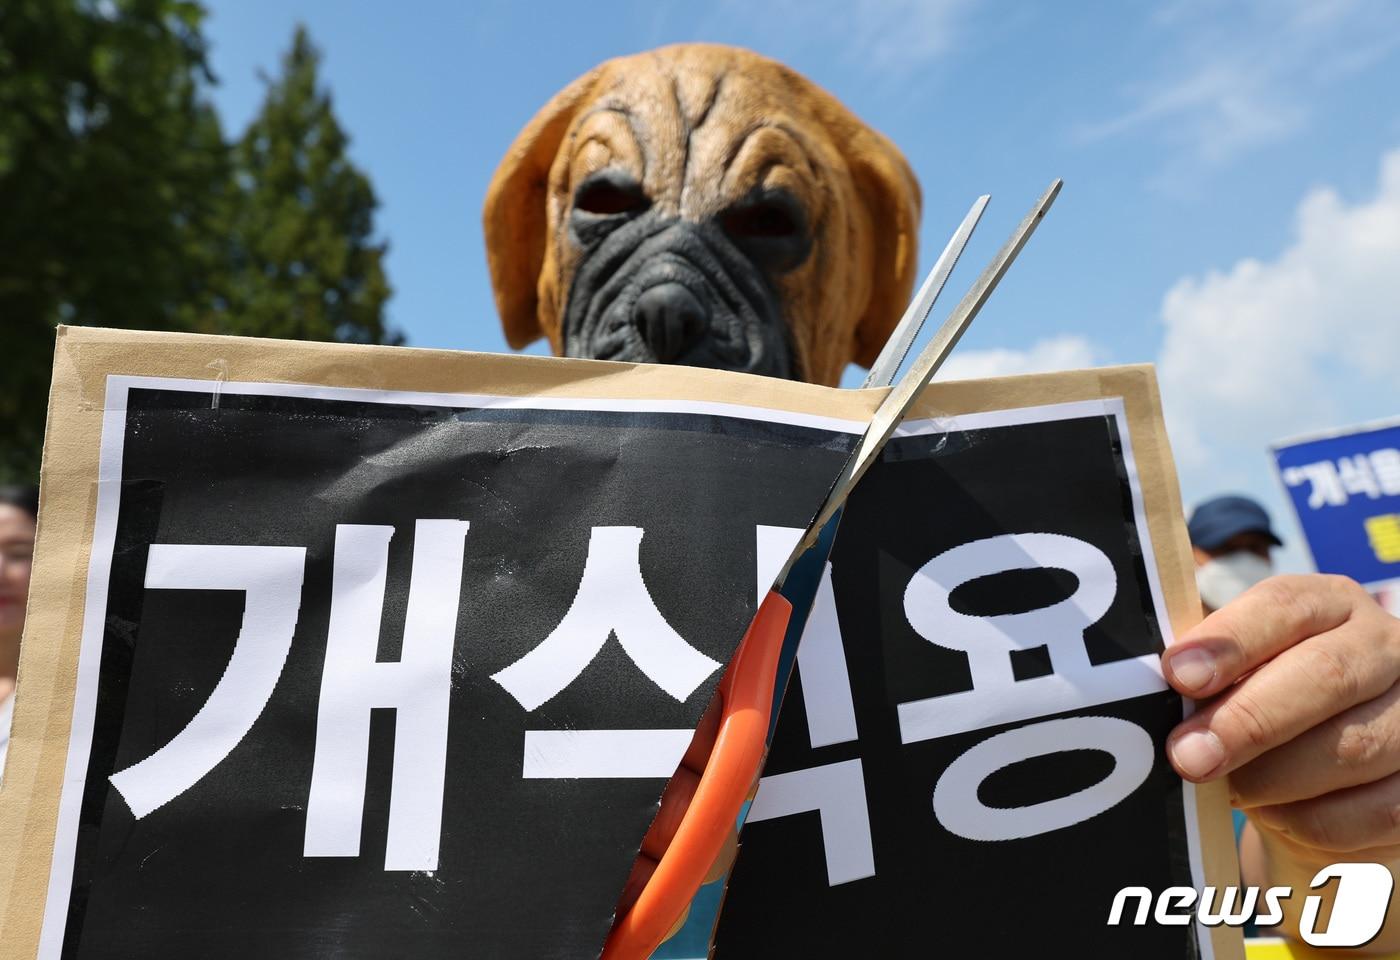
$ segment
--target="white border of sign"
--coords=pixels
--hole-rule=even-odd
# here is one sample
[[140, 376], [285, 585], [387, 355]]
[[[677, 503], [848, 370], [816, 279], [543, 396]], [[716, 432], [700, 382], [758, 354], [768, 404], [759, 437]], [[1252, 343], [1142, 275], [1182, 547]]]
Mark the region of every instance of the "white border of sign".
[[1287, 437], [1270, 443], [1268, 448], [1272, 453], [1280, 448], [1311, 442], [1400, 427], [1400, 417], [1391, 417], [1339, 427], [1329, 428], [1299, 435]]

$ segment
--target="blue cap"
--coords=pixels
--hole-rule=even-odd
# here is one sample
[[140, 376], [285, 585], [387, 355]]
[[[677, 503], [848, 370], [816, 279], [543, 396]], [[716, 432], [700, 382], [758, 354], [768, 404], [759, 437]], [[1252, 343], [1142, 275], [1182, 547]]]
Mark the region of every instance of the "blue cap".
[[1210, 499], [1198, 505], [1188, 519], [1188, 530], [1191, 543], [1205, 550], [1217, 549], [1233, 537], [1243, 533], [1253, 532], [1263, 534], [1276, 546], [1282, 546], [1282, 542], [1272, 530], [1269, 516], [1262, 506], [1246, 496], [1228, 495]]

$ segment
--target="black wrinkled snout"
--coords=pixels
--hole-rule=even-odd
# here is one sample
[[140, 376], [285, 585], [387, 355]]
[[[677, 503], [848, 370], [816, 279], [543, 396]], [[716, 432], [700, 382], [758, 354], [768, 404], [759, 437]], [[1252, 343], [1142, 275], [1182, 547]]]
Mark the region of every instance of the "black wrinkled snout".
[[638, 362], [660, 362], [743, 371], [786, 378], [797, 376], [781, 304], [770, 277], [801, 262], [811, 247], [802, 210], [781, 197], [744, 200], [712, 223], [696, 223], [658, 214], [630, 176], [609, 170], [589, 176], [576, 190], [568, 228], [582, 252], [570, 286], [563, 326], [565, 353], [570, 356]]

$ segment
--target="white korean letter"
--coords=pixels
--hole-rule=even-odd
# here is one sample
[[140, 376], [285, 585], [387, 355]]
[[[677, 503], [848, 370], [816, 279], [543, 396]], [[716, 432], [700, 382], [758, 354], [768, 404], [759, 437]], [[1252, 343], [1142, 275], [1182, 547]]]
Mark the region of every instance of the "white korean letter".
[[[966, 653], [974, 689], [899, 703], [897, 709], [902, 742], [907, 744], [1165, 690], [1158, 655], [1151, 654], [1095, 665], [1090, 662], [1084, 640], [1084, 630], [1102, 618], [1112, 605], [1118, 585], [1113, 563], [1098, 547], [1074, 537], [1044, 533], [1001, 534], [952, 547], [930, 560], [912, 576], [904, 595], [905, 614], [910, 626], [931, 644]], [[1059, 601], [1023, 612], [985, 616], [962, 614], [949, 603], [952, 593], [967, 582], [1011, 571], [1043, 568], [1059, 569], [1072, 573], [1077, 582], [1073, 592]], [[1053, 674], [1016, 681], [1010, 653], [1044, 645], [1050, 654]]]
[[583, 574], [576, 597], [561, 621], [543, 642], [510, 665], [491, 676], [529, 712], [539, 707], [570, 685], [601, 651], [610, 634], [615, 634], [624, 651], [653, 682], [678, 701], [683, 701], [721, 665], [688, 644], [663, 617], [647, 589], [640, 566], [639, 550], [644, 530], [637, 526], [593, 527]]
[[[666, 780], [673, 775], [695, 734], [692, 728], [675, 729], [526, 730], [521, 777], [529, 779], [653, 778]], [[587, 589], [597, 591], [598, 569], [603, 567], [602, 550], [614, 550], [614, 563], [625, 571], [633, 602], [644, 608], [653, 606], [642, 582], [636, 551], [641, 539], [638, 528], [600, 528], [593, 531], [584, 580], [594, 579]], [[803, 533], [801, 529], [758, 525], [756, 536], [756, 577], [758, 602], [762, 602], [781, 566]], [[573, 674], [562, 676], [566, 686], [597, 653], [608, 633], [606, 622], [591, 633], [577, 633], [555, 648], [572, 659]], [[532, 653], [498, 675], [517, 685], [516, 689], [501, 683], [525, 705], [555, 688], [560, 678], [533, 677], [517, 668], [536, 655]], [[583, 584], [565, 622], [583, 602], [585, 589]], [[623, 618], [632, 621], [651, 619], [652, 613], [643, 608], [640, 617]], [[598, 609], [592, 615], [604, 618], [609, 612]], [[566, 624], [561, 623], [551, 636], [551, 641]], [[595, 561], [595, 549], [601, 552]], [[580, 627], [578, 619], [571, 626]]]
[[819, 812], [829, 887], [876, 875], [871, 830], [861, 760], [853, 759], [815, 767], [762, 777], [746, 822], [751, 823], [780, 818], [814, 810]]
[[1395, 448], [1387, 448], [1374, 451], [1370, 455], [1371, 465], [1381, 490], [1386, 495], [1400, 495], [1400, 451]]
[[337, 525], [331, 608], [304, 847], [306, 857], [358, 857], [372, 708], [396, 709], [395, 740], [385, 870], [433, 870], [437, 869], [445, 773], [452, 658], [461, 587], [467, 521], [434, 519], [416, 522], [410, 585], [401, 656], [398, 662], [378, 662], [377, 651], [392, 526]]
[[145, 583], [146, 589], [237, 590], [246, 593], [242, 625], [226, 669], [203, 706], [185, 728], [155, 753], [109, 778], [139, 820], [195, 785], [240, 743], [265, 708], [285, 664], [298, 617], [306, 551], [303, 547], [224, 545], [155, 545], [149, 548]]
[[1310, 509], [1317, 510], [1324, 506], [1344, 505], [1348, 502], [1348, 497], [1334, 463], [1330, 461], [1319, 462], [1286, 468], [1283, 472], [1284, 483], [1290, 487], [1307, 483], [1311, 485], [1307, 502]]
[[[1083, 636], [1084, 630], [1102, 617], [1111, 606], [1116, 590], [1116, 574], [1110, 561], [1098, 548], [1077, 538], [1047, 533], [1002, 534], [959, 545], [931, 559], [915, 574], [906, 588], [904, 604], [908, 621], [919, 634], [937, 645], [967, 652], [974, 686], [1007, 686], [1014, 683], [1009, 651], [1047, 645], [1057, 673], [1073, 673], [1089, 667]], [[959, 613], [950, 606], [949, 596], [956, 587], [978, 578], [1016, 569], [1055, 568], [1072, 572], [1079, 581], [1075, 593], [1056, 603], [1026, 612], [984, 617]]]
[[[1069, 827], [1101, 814], [1125, 799], [1145, 781], [1152, 769], [1155, 752], [1149, 733], [1132, 722], [1112, 717], [1090, 716], [1042, 721], [994, 735], [961, 754], [944, 771], [933, 789], [933, 809], [940, 823], [950, 832], [974, 841], [1003, 841], [1029, 837]], [[1025, 806], [1004, 808], [987, 806], [977, 797], [981, 784], [995, 772], [1014, 763], [1036, 757], [1073, 750], [1094, 750], [1109, 753], [1114, 759], [1114, 768], [1102, 781], [1068, 795]]]

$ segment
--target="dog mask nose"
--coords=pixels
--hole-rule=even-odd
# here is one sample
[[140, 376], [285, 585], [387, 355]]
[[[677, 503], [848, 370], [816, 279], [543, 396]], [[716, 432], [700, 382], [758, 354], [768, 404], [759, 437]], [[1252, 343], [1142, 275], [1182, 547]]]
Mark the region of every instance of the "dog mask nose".
[[644, 341], [659, 362], [671, 362], [685, 352], [705, 331], [707, 324], [707, 313], [703, 306], [687, 287], [677, 282], [664, 282], [651, 287], [640, 294], [634, 306], [633, 319]]

